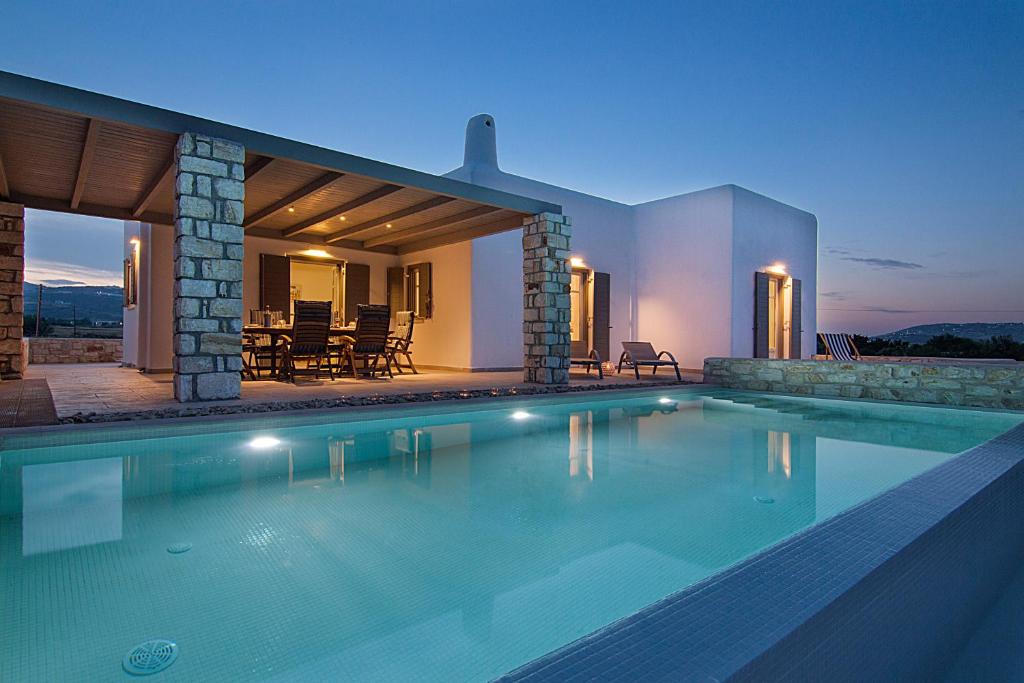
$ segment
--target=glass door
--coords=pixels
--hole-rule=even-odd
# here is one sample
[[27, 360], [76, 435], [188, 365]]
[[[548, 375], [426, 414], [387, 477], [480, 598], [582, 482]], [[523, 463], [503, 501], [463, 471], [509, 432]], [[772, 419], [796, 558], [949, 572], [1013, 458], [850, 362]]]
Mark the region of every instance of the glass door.
[[589, 270], [573, 269], [571, 273], [570, 284], [570, 339], [571, 343], [570, 354], [573, 358], [586, 357], [589, 353], [591, 347], [589, 335], [590, 325], [589, 314]]

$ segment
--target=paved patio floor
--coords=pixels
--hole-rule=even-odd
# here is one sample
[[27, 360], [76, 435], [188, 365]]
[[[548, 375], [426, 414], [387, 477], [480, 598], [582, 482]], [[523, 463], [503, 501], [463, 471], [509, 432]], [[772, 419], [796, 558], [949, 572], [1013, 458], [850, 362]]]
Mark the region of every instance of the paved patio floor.
[[[80, 413], [111, 413], [162, 409], [181, 405], [174, 400], [170, 374], [146, 374], [111, 363], [88, 364], [46, 364], [29, 366], [26, 379], [46, 379], [52, 393], [58, 416], [63, 417]], [[371, 380], [346, 378], [329, 381], [300, 380], [297, 385], [274, 381], [242, 382], [242, 399], [216, 402], [223, 405], [311, 399], [499, 388], [523, 387], [522, 372], [458, 372], [424, 371], [417, 375], [406, 374], [390, 379]], [[602, 382], [596, 376], [574, 371], [570, 381], [573, 386], [635, 384], [634, 374], [625, 372], [621, 375], [607, 374]], [[641, 374], [644, 383], [658, 384], [675, 380], [673, 373], [664, 371], [654, 378], [648, 372]], [[684, 372], [684, 380], [700, 382], [700, 374]]]

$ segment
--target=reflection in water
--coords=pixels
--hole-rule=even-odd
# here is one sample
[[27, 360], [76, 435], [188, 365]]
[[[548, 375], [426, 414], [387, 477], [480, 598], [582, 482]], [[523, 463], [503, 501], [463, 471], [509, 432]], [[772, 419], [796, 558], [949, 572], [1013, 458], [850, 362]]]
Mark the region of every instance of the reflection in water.
[[788, 479], [792, 477], [791, 446], [791, 436], [788, 432], [768, 431], [768, 473], [779, 471]]
[[21, 472], [22, 496], [22, 554], [26, 556], [36, 554], [119, 540], [122, 536], [122, 488], [123, 464], [121, 458], [107, 458], [64, 463], [26, 465]]
[[[182, 679], [199, 680], [228, 655], [251, 664], [250, 679], [487, 680], [725, 567], [791, 534], [935, 465], [961, 445], [979, 442], [1007, 428], [1005, 422], [947, 425], [923, 419], [871, 419], [810, 403], [807, 414], [777, 411], [682, 393], [666, 404], [653, 397], [569, 405], [530, 404], [529, 419], [514, 420], [511, 408], [370, 422], [277, 427], [268, 419], [259, 433], [277, 440], [261, 450], [249, 446], [255, 433], [235, 432], [4, 452], [0, 472], [0, 614], [25, 615], [0, 621], [0, 680], [67, 680], [108, 670], [111, 654], [149, 634], [171, 633], [189, 654], [174, 665]], [[43, 641], [77, 643], [72, 655], [37, 646]], [[179, 557], [166, 553], [167, 546], [185, 540], [193, 549]], [[947, 449], [906, 448], [912, 440], [924, 440]]]
[[594, 476], [593, 461], [593, 415], [590, 410], [583, 413], [575, 413], [569, 416], [569, 477], [574, 478], [580, 476], [582, 462], [582, 468], [588, 480], [593, 480]]

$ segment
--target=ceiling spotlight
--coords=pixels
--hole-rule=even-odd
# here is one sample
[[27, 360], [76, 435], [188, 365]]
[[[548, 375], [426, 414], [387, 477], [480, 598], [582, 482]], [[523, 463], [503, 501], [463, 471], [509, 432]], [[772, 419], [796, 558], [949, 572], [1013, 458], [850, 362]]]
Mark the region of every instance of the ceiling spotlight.
[[385, 227], [390, 229], [391, 227], [392, 229], [392, 225], [391, 223], [387, 223]]
[[293, 213], [295, 212], [295, 208], [293, 207], [289, 207], [288, 210], [289, 213]]
[[343, 215], [339, 217], [340, 222], [341, 221], [346, 221], [346, 217]]

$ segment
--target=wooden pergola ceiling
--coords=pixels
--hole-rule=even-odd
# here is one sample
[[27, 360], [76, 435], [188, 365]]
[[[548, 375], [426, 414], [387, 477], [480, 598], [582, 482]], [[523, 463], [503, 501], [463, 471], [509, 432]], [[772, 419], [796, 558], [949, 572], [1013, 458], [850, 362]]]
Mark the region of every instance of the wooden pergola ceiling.
[[188, 131], [234, 140], [246, 146], [245, 230], [248, 235], [395, 253], [404, 253], [466, 240], [520, 227], [523, 217], [543, 212], [561, 213], [557, 205], [153, 107], [0, 71], [0, 198], [32, 208], [162, 224], [173, 223], [175, 165], [173, 155], [178, 134]]

